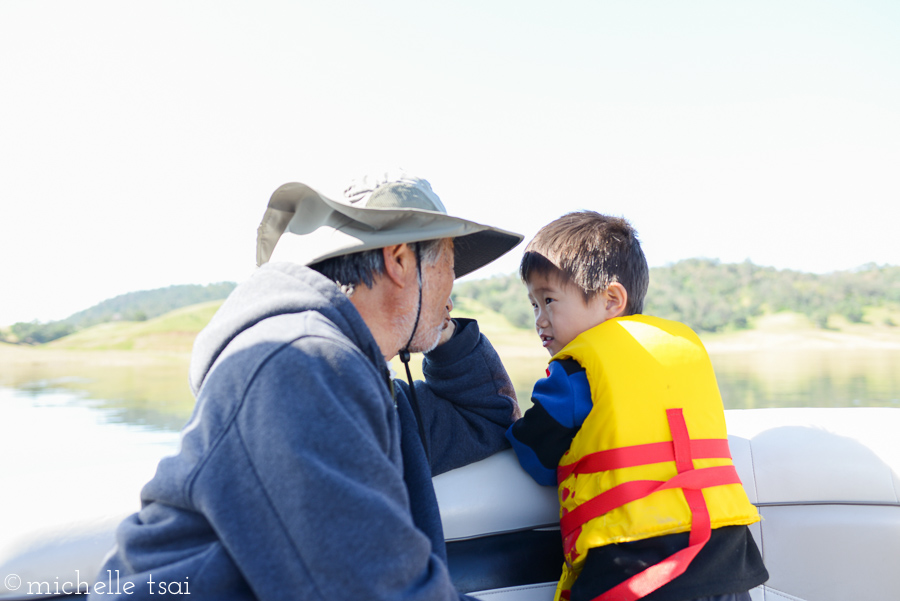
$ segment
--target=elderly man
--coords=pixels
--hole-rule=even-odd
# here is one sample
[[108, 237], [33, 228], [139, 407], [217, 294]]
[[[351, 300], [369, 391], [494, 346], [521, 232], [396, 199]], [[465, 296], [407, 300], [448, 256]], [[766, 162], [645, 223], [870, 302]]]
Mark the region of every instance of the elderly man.
[[[473, 321], [450, 319], [452, 280], [497, 258], [522, 240], [519, 235], [449, 216], [427, 181], [405, 175], [364, 181], [336, 202], [301, 184], [285, 184], [274, 193], [259, 230], [258, 261], [262, 266], [229, 297], [195, 344], [190, 377], [198, 401], [177, 455], [161, 461], [155, 477], [142, 489], [142, 511], [126, 519], [117, 531], [117, 545], [101, 570], [101, 580], [115, 579], [113, 587], [92, 591], [92, 600], [118, 592], [123, 599], [156, 599], [160, 593], [190, 594], [192, 599], [413, 600], [459, 599], [448, 574], [442, 528], [430, 477], [492, 454], [504, 446], [504, 431], [519, 416], [513, 389], [498, 357]], [[423, 351], [425, 380], [409, 384], [390, 379], [387, 359]]]

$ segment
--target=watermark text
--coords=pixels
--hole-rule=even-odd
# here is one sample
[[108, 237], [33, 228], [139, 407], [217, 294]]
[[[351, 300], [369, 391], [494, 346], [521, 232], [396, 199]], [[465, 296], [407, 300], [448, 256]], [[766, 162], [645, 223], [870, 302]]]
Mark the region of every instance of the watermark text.
[[62, 595], [66, 594], [129, 595], [137, 593], [155, 595], [190, 595], [189, 577], [185, 577], [183, 581], [162, 581], [154, 578], [152, 574], [147, 574], [147, 581], [122, 580], [119, 570], [108, 570], [95, 581], [89, 582], [82, 579], [80, 570], [76, 570], [74, 579], [62, 579], [58, 577], [50, 581], [25, 581], [17, 574], [7, 574], [2, 582], [8, 591], [29, 595]]

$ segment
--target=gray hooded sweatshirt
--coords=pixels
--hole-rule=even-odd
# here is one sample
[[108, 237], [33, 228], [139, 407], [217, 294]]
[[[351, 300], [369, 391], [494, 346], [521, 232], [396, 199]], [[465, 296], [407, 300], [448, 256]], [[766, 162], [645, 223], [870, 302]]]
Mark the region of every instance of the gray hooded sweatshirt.
[[495, 352], [473, 321], [460, 320], [453, 338], [424, 357], [425, 381], [415, 383], [430, 451], [430, 466], [422, 447], [405, 382], [391, 380], [379, 348], [356, 309], [332, 282], [310, 269], [290, 264], [266, 264], [235, 290], [196, 341], [190, 376], [198, 404], [183, 432], [179, 453], [160, 462], [155, 477], [141, 490], [142, 510], [126, 519], [117, 530], [117, 544], [97, 578], [113, 584], [100, 591], [93, 589], [91, 599], [159, 599], [162, 592], [188, 594], [190, 600], [440, 600], [467, 598], [454, 589], [448, 574], [442, 528], [430, 477], [485, 457], [506, 446], [504, 431], [519, 416], [512, 386]]

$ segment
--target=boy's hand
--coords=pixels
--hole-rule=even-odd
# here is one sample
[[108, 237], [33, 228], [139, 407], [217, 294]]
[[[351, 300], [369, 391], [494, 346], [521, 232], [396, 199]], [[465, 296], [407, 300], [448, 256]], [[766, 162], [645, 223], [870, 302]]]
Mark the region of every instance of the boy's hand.
[[441, 345], [448, 341], [453, 335], [455, 331], [456, 325], [452, 319], [448, 319], [445, 323], [446, 324], [442, 332], [437, 346]]
[[453, 308], [453, 304], [452, 299], [448, 299], [445, 309], [446, 311], [445, 315], [444, 328], [441, 333], [437, 346], [441, 345], [448, 341], [454, 334], [456, 327], [455, 321], [451, 318], [450, 313]]

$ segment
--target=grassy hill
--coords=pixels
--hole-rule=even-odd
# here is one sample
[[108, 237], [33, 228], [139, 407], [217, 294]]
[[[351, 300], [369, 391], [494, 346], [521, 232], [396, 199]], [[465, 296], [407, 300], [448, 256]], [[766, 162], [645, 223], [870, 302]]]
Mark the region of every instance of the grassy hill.
[[900, 316], [897, 312], [872, 311], [875, 315], [859, 322], [854, 322], [840, 316], [829, 317], [827, 328], [821, 328], [805, 315], [786, 311], [768, 314], [752, 319], [749, 328], [721, 333], [700, 333], [704, 343], [711, 354], [758, 352], [779, 353], [818, 350], [839, 350], [850, 352], [857, 350], [900, 350], [900, 327], [893, 325]]
[[[822, 330], [840, 330], [844, 324], [900, 326], [900, 266], [868, 265], [855, 270], [825, 274], [811, 274], [758, 266], [751, 263], [723, 264], [715, 260], [689, 259], [671, 265], [650, 269], [650, 286], [644, 307], [647, 313], [681, 321], [702, 333], [732, 332], [753, 329], [756, 322], [770, 315], [788, 312], [805, 315], [810, 323]], [[144, 329], [128, 324], [149, 321], [182, 307], [224, 299], [236, 284], [225, 282], [206, 286], [184, 285], [129, 293], [109, 299], [60, 321], [44, 323], [15, 323], [7, 330], [0, 329], [0, 340], [29, 344], [41, 344], [83, 331], [97, 324], [111, 324], [82, 338], [70, 338], [75, 344], [95, 348], [154, 348], [159, 346], [183, 349], [188, 336], [181, 334], [165, 339], [159, 339], [165, 331], [190, 332], [195, 325], [155, 324]], [[524, 286], [515, 273], [459, 283], [453, 291], [454, 302], [460, 306], [464, 299], [475, 300], [482, 306], [506, 317], [511, 325], [524, 329], [531, 329], [533, 317]], [[137, 346], [127, 346], [133, 337]]]
[[119, 321], [98, 324], [46, 344], [45, 348], [79, 350], [134, 350], [190, 353], [194, 339], [199, 331], [203, 329], [221, 305], [223, 300], [201, 303], [178, 309], [146, 321]]
[[[745, 329], [732, 329], [716, 332], [700, 332], [710, 352], [722, 352], [783, 349], [872, 348], [900, 348], [900, 310], [892, 306], [866, 307], [859, 319], [851, 320], [841, 315], [831, 315], [823, 326], [808, 316], [788, 310], [748, 317]], [[186, 306], [145, 321], [117, 321], [98, 324], [32, 349], [85, 351], [142, 351], [154, 353], [189, 353], [196, 335], [208, 322], [224, 301], [218, 300]], [[489, 306], [487, 301], [459, 295], [454, 291], [455, 315], [475, 318], [507, 363], [514, 378], [521, 372], [532, 373], [536, 366], [546, 365], [546, 352], [538, 345], [531, 326], [521, 327], [512, 321], [522, 321], [516, 313], [510, 316]]]
[[[121, 321], [98, 324], [62, 338], [30, 348], [41, 349], [93, 351], [117, 350], [156, 352], [190, 352], [194, 337], [203, 329], [224, 301], [212, 301], [188, 306], [145, 321]], [[534, 346], [542, 354], [546, 353], [537, 343], [532, 330], [516, 327], [504, 316], [488, 308], [481, 303], [472, 299], [458, 299], [454, 311], [455, 316], [477, 319], [483, 331], [490, 332], [492, 342], [499, 346], [506, 346], [515, 352], [524, 345]], [[15, 345], [0, 343], [10, 348]]]
[[[223, 301], [214, 301], [185, 307], [145, 321], [100, 324], [43, 345], [14, 345], [0, 342], [0, 385], [21, 389], [53, 387], [66, 389], [137, 415], [149, 411], [157, 412], [177, 427], [188, 417], [194, 401], [186, 382], [191, 347], [197, 334], [210, 320]], [[806, 367], [792, 363], [822, 351], [835, 350], [836, 365], [827, 369], [835, 374], [855, 356], [874, 356], [876, 360], [890, 361], [900, 353], [900, 327], [888, 325], [877, 315], [869, 322], [853, 322], [835, 317], [830, 320], [829, 329], [820, 328], [803, 314], [780, 312], [752, 319], [749, 329], [724, 333], [701, 333], [717, 367], [728, 369], [731, 364], [754, 365], [762, 360], [763, 365], [753, 368], [763, 374], [772, 362], [792, 366], [790, 372], [800, 373]], [[549, 357], [539, 343], [533, 329], [517, 327], [504, 315], [472, 298], [456, 298], [455, 316], [476, 318], [482, 330], [495, 346], [509, 373], [522, 408], [527, 409], [534, 381], [543, 376]], [[421, 355], [415, 355], [411, 366], [414, 377], [421, 378]], [[406, 376], [402, 366], [396, 358], [392, 364], [399, 378]], [[727, 390], [729, 397], [742, 398], [742, 392]]]
[[[900, 267], [869, 265], [850, 271], [815, 274], [758, 266], [749, 262], [728, 264], [706, 259], [690, 259], [650, 270], [650, 284], [644, 305], [645, 313], [684, 322], [700, 333], [730, 332], [754, 328], [755, 322], [769, 315], [787, 312], [804, 315], [815, 327], [825, 330], [839, 328], [843, 323], [900, 326]], [[454, 288], [454, 301], [460, 297], [474, 298], [488, 307], [509, 317], [512, 323], [530, 329], [533, 318], [523, 285], [515, 273], [461, 283]]]
[[[651, 286], [646, 305], [647, 313], [684, 321], [699, 331], [718, 366], [753, 363], [746, 354], [765, 356], [767, 361], [787, 365], [803, 353], [836, 350], [846, 363], [848, 351], [863, 351], [895, 356], [900, 340], [900, 268], [871, 266], [854, 271], [819, 275], [774, 270], [749, 264], [725, 264], [704, 260], [691, 260], [651, 270]], [[84, 328], [44, 344], [0, 345], [0, 385], [28, 386], [30, 382], [48, 382], [85, 392], [96, 399], [130, 399], [129, 406], [172, 403], [181, 416], [193, 403], [187, 384], [187, 368], [194, 339], [224, 301], [205, 298], [198, 304], [189, 303], [194, 294], [224, 295], [230, 284], [206, 287], [175, 287], [120, 296], [76, 316], [101, 315], [115, 309], [114, 319]], [[543, 375], [549, 357], [534, 335], [532, 312], [519, 277], [512, 274], [461, 283], [454, 288], [455, 315], [476, 318], [504, 361], [523, 406], [527, 407], [533, 383]], [[152, 317], [148, 311], [161, 311], [166, 304], [190, 304]], [[68, 322], [52, 324], [29, 324], [35, 334], [45, 325], [49, 331]], [[412, 359], [414, 377], [421, 377], [421, 356]], [[405, 374], [402, 365], [394, 359], [395, 372]], [[122, 320], [125, 315], [136, 315], [135, 321]]]
[[200, 303], [224, 300], [237, 284], [232, 282], [221, 282], [216, 284], [202, 285], [175, 285], [156, 289], [131, 292], [108, 299], [61, 320], [46, 322], [19, 322], [11, 325], [8, 329], [0, 327], [0, 340], [10, 341], [28, 344], [39, 344], [49, 342], [99, 324], [121, 322], [139, 322], [158, 317], [174, 310]]

